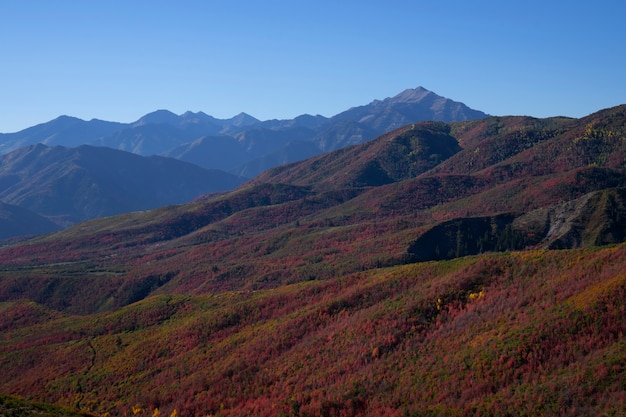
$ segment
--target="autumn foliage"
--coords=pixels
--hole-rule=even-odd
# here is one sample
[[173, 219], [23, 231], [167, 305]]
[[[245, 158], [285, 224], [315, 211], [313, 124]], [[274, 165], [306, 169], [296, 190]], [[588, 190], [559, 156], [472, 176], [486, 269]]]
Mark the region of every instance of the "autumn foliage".
[[[107, 416], [511, 416], [623, 415], [626, 411], [626, 243], [625, 108], [621, 106], [581, 119], [494, 118], [448, 125], [437, 123], [406, 127], [375, 142], [272, 171], [231, 193], [210, 196], [190, 204], [90, 221], [59, 232], [0, 248], [0, 392]], [[317, 182], [314, 162], [338, 178], [345, 168], [344, 180]]]

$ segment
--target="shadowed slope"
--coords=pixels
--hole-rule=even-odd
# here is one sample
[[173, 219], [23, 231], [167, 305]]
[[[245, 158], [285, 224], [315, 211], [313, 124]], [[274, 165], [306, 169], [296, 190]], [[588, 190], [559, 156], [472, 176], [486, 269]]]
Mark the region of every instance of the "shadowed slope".
[[21, 207], [11, 205], [0, 202], [0, 240], [20, 236], [34, 235], [52, 232], [58, 230], [59, 226], [47, 219]]
[[348, 187], [378, 186], [412, 178], [434, 167], [460, 150], [456, 139], [451, 136], [449, 125], [429, 122], [412, 125], [396, 130], [367, 143], [345, 148], [300, 162], [272, 169], [254, 179], [253, 183], [280, 182], [314, 186], [319, 189]]
[[172, 159], [159, 157], [141, 157], [130, 153], [104, 148], [82, 146], [77, 148], [47, 147], [43, 145], [33, 145], [0, 157], [0, 184], [5, 185], [0, 191], [0, 198], [5, 202], [23, 207], [54, 220], [59, 224], [65, 225], [92, 218], [139, 210], [144, 210], [165, 205], [185, 203], [205, 193], [232, 189], [241, 183], [241, 179], [221, 171], [204, 169]]
[[8, 417], [92, 417], [91, 414], [64, 407], [55, 406], [47, 404], [35, 403], [24, 400], [20, 398], [3, 395], [0, 395], [0, 415]]

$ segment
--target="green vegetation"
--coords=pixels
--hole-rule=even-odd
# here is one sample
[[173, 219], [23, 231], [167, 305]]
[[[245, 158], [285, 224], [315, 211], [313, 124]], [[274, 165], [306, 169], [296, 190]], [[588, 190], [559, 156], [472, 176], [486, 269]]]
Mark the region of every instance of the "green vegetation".
[[67, 408], [38, 403], [32, 403], [16, 397], [0, 395], [0, 415], [6, 417], [90, 417], [90, 414]]

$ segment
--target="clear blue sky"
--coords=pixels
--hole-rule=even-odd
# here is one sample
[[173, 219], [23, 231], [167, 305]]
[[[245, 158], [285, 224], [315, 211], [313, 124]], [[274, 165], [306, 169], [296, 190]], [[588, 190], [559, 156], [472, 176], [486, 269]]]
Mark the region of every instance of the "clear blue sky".
[[350, 107], [392, 96], [405, 89], [420, 86], [493, 115], [523, 114], [541, 117], [560, 115], [580, 117], [600, 109], [626, 102], [626, 0], [567, 1], [545, 0], [515, 1], [457, 0], [371, 1], [367, 0], [161, 1], [0, 0], [0, 132], [13, 132], [64, 114], [83, 118], [130, 122], [155, 109], [168, 109], [178, 114], [188, 110], [199, 111], [224, 119], [243, 111], [260, 119], [291, 118], [304, 113], [331, 116]]

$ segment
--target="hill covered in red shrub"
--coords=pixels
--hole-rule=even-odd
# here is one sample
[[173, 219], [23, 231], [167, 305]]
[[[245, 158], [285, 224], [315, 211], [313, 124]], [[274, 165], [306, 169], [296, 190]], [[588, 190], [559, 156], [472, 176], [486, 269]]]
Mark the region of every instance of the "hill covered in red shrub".
[[0, 392], [108, 415], [231, 415], [363, 416], [386, 415], [619, 415], [624, 412], [626, 295], [625, 210], [626, 106], [619, 106], [580, 119], [503, 117], [447, 124], [430, 122], [407, 126], [374, 140], [270, 171], [229, 193], [207, 196], [192, 203], [89, 221], [56, 233], [0, 248], [0, 307], [2, 311], [0, 357], [4, 374]]

